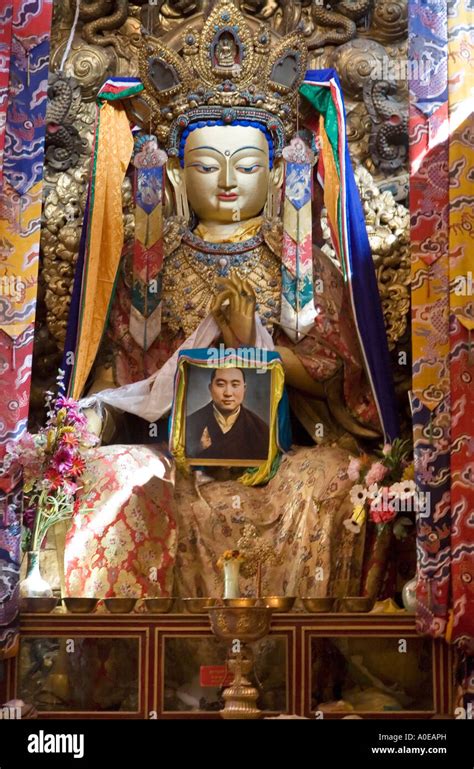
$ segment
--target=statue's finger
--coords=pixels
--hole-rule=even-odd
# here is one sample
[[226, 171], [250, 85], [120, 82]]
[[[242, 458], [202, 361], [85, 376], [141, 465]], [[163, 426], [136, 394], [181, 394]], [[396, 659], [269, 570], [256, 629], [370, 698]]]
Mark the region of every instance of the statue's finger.
[[231, 304], [235, 297], [234, 293], [230, 290], [225, 290], [216, 295], [211, 306], [211, 311], [222, 309], [224, 302], [229, 301]]
[[228, 330], [229, 326], [228, 322], [222, 310], [218, 309], [212, 311], [212, 314], [221, 331]]
[[218, 285], [224, 290], [231, 291], [235, 297], [239, 297], [239, 287], [235, 283], [235, 281], [229, 278], [219, 278], [217, 281]]
[[255, 301], [256, 301], [256, 296], [254, 288], [248, 280], [244, 280], [242, 283], [245, 290], [251, 298]]
[[222, 303], [223, 299], [228, 298], [230, 293], [228, 290], [222, 290], [217, 293], [214, 297], [212, 301], [212, 305], [216, 304], [220, 306]]

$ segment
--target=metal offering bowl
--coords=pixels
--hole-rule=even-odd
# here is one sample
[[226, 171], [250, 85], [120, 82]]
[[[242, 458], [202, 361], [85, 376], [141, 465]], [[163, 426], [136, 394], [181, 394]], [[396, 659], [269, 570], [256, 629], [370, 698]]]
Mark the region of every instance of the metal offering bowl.
[[150, 613], [162, 614], [163, 613], [168, 613], [171, 609], [173, 602], [174, 598], [167, 598], [163, 597], [161, 598], [149, 598], [143, 599], [143, 603], [147, 612]]
[[219, 638], [226, 641], [232, 641], [237, 639], [244, 643], [250, 643], [258, 640], [268, 634], [270, 627], [272, 612], [271, 608], [258, 606], [240, 607], [217, 606], [209, 609], [209, 616], [213, 633]]
[[226, 607], [242, 608], [246, 608], [251, 607], [258, 605], [263, 605], [260, 603], [260, 599], [254, 598], [244, 597], [235, 598], [223, 599], [223, 602]]
[[337, 611], [342, 612], [352, 613], [355, 612], [369, 612], [373, 608], [375, 601], [373, 598], [365, 596], [361, 597], [356, 596], [354, 597], [347, 597], [338, 599], [337, 606]]
[[62, 599], [64, 604], [69, 612], [74, 613], [89, 613], [93, 612], [96, 607], [98, 602], [98, 598], [88, 597], [68, 597]]
[[133, 609], [135, 605], [137, 599], [133, 598], [111, 598], [107, 599], [104, 599], [104, 603], [108, 611], [112, 613], [130, 613]]
[[195, 614], [205, 614], [209, 608], [211, 608], [216, 605], [217, 599], [215, 598], [184, 598], [182, 600], [185, 607], [188, 612]]
[[326, 597], [322, 598], [302, 598], [303, 604], [306, 611], [312, 613], [324, 613], [331, 612], [333, 609], [335, 598], [333, 597]]
[[275, 612], [290, 612], [295, 602], [296, 598], [292, 596], [268, 596], [262, 599], [266, 606], [270, 608]]
[[49, 613], [57, 606], [58, 600], [56, 597], [22, 597], [20, 600], [20, 609], [22, 612], [35, 613]]

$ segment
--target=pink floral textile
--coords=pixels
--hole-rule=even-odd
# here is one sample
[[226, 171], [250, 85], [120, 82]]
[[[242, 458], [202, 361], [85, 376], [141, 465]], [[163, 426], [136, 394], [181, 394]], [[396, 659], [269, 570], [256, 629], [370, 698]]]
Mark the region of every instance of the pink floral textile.
[[115, 445], [98, 449], [83, 478], [83, 486], [79, 499], [78, 508], [66, 538], [65, 557], [65, 581], [67, 594], [71, 596], [120, 597], [166, 596], [172, 594], [172, 572], [176, 551], [176, 526], [171, 509], [173, 470], [171, 461], [150, 447]]
[[[173, 470], [168, 459], [149, 446], [113, 446], [96, 450], [96, 457], [87, 475], [81, 500], [90, 508], [85, 512], [77, 512], [67, 537], [65, 563], [67, 592], [71, 595], [151, 597], [161, 595], [221, 597], [224, 578], [215, 563], [224, 550], [235, 546], [246, 523], [253, 523], [264, 540], [271, 542], [279, 558], [277, 564], [265, 567], [263, 586], [265, 594], [311, 596], [359, 594], [364, 534], [354, 537], [341, 524], [352, 512], [348, 491], [352, 484], [343, 468], [347, 466], [347, 452], [337, 447], [298, 448], [283, 457], [279, 471], [266, 487], [245, 487], [233, 480], [211, 482], [200, 487], [198, 496], [192, 477], [177, 476], [173, 494]], [[255, 588], [254, 579], [241, 578], [241, 593], [252, 595]]]

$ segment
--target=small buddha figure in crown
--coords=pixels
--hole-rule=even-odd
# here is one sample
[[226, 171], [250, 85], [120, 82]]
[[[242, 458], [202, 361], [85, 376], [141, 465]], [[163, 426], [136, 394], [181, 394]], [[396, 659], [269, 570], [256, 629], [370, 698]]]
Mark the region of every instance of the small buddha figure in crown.
[[218, 42], [215, 48], [215, 55], [216, 65], [219, 67], [230, 67], [239, 66], [239, 62], [237, 56], [238, 53], [236, 43], [231, 33], [223, 33], [219, 38]]
[[[129, 114], [147, 114], [144, 123], [167, 153], [165, 166], [168, 209], [162, 228], [162, 263], [158, 266], [160, 294], [152, 315], [141, 319], [133, 298], [133, 256], [125, 254], [106, 335], [113, 358], [106, 371], [123, 410], [120, 386], [127, 386], [127, 398], [137, 386], [131, 383], [162, 370], [171, 382], [173, 374], [165, 366], [179, 347], [193, 346], [189, 340], [211, 319], [216, 329], [213, 341], [231, 348], [250, 347], [267, 337], [281, 357], [287, 386], [300, 404], [308, 397], [326, 428], [326, 443], [294, 449], [283, 457], [278, 470], [265, 487], [247, 488], [229, 478], [222, 482], [210, 472], [197, 495], [195, 479], [174, 477], [171, 460], [151, 447], [104, 446], [96, 451], [94, 507], [87, 521], [74, 521], [66, 549], [66, 580], [70, 594], [113, 594], [202, 596], [218, 594], [213, 557], [236, 544], [245, 523], [256, 524], [279, 556], [265, 578], [271, 594], [355, 594], [359, 593], [363, 538], [354, 539], [341, 525], [352, 513], [348, 495], [351, 483], [347, 477], [348, 450], [335, 444], [342, 436], [368, 440], [381, 436], [380, 410], [366, 375], [367, 361], [343, 270], [312, 243], [312, 200], [318, 144], [330, 141], [322, 120], [315, 118], [297, 133], [298, 91], [305, 77], [306, 50], [298, 33], [274, 42], [266, 29], [253, 33], [231, 0], [220, 0], [199, 33], [185, 33], [181, 54], [150, 37], [144, 40], [139, 66], [143, 88]], [[147, 418], [147, 398], [139, 394], [144, 409], [133, 411]], [[156, 580], [149, 579], [148, 568], [158, 563]], [[110, 389], [101, 402], [114, 404]], [[326, 166], [328, 185], [335, 166]], [[330, 189], [325, 205], [332, 206]]]

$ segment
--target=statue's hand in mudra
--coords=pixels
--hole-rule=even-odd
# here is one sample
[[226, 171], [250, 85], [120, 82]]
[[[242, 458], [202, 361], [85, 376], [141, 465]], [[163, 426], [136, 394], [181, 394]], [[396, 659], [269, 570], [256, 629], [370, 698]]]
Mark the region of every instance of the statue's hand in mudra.
[[245, 346], [254, 346], [256, 341], [255, 318], [256, 297], [253, 289], [249, 282], [240, 278], [235, 273], [228, 279], [223, 278], [218, 281], [222, 289], [215, 298], [211, 307], [211, 311], [222, 333], [226, 347], [238, 348]]

